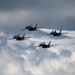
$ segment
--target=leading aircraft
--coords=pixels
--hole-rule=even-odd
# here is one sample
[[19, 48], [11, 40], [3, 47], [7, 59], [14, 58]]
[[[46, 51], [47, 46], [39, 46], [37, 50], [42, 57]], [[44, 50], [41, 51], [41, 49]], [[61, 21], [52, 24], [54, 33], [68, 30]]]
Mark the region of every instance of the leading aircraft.
[[66, 33], [61, 33], [62, 31], [62, 29], [60, 29], [60, 32], [56, 32], [56, 30], [51, 32], [49, 32], [51, 33], [46, 35], [48, 35], [59, 36], [61, 36], [61, 34], [68, 34]]
[[10, 38], [10, 40], [13, 39], [19, 40], [17, 41], [24, 40], [26, 38], [32, 38], [30, 37], [23, 37], [25, 36], [25, 32], [22, 37], [20, 36], [19, 35], [19, 34], [14, 36], [13, 38]]
[[56, 45], [50, 45], [51, 41], [47, 44], [45, 44], [45, 42], [38, 44], [40, 45], [35, 47], [37, 47], [48, 48], [52, 47], [53, 46], [58, 46]]
[[33, 26], [32, 28], [32, 25], [29, 25], [27, 26], [23, 29], [20, 30], [24, 30], [35, 31], [38, 29], [36, 28], [44, 28], [42, 27], [37, 27], [37, 23], [34, 28]]

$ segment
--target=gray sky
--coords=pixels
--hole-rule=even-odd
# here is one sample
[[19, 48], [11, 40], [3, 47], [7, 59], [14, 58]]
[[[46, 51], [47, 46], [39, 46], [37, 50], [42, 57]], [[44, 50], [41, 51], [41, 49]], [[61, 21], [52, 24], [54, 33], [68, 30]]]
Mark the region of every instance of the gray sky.
[[[75, 30], [75, 0], [0, 0], [0, 75], [57, 75], [75, 75], [75, 31], [69, 31], [71, 30]], [[30, 32], [26, 31], [21, 32], [20, 29], [25, 27], [27, 25], [32, 24], [34, 27], [36, 23], [40, 26], [48, 28], [51, 28], [49, 29], [40, 29], [34, 32]], [[19, 35], [22, 36], [25, 32], [27, 37], [28, 36], [33, 37], [28, 40], [20, 41], [12, 40], [8, 40], [8, 39], [13, 37], [13, 36], [18, 33], [22, 33]], [[61, 28], [63, 29], [62, 33], [70, 33], [68, 34], [62, 34], [60, 37], [46, 36], [45, 35], [55, 29], [58, 29], [58, 33]], [[40, 47], [34, 47], [37, 46], [42, 42], [44, 42], [44, 40], [47, 45], [51, 40], [51, 45], [54, 45], [58, 44], [58, 46], [47, 48], [49, 49], [44, 49]]]
[[18, 29], [25, 27], [27, 25], [32, 24], [33, 26], [37, 23], [40, 26], [42, 26], [53, 29], [62, 29], [60, 28], [67, 30], [65, 29], [71, 30], [75, 30], [75, 1], [73, 0], [0, 0], [0, 29], [1, 29], [7, 32], [8, 34], [8, 32], [11, 33], [16, 32], [14, 31], [18, 32]]

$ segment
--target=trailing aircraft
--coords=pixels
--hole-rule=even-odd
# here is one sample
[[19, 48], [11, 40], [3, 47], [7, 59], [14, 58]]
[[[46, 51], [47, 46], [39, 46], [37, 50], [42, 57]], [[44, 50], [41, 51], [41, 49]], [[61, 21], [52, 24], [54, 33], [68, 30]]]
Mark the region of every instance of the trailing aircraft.
[[47, 44], [45, 44], [45, 42], [39, 44], [39, 46], [34, 46], [37, 47], [48, 48], [52, 47], [53, 46], [58, 46], [56, 45], [50, 45], [51, 41]]

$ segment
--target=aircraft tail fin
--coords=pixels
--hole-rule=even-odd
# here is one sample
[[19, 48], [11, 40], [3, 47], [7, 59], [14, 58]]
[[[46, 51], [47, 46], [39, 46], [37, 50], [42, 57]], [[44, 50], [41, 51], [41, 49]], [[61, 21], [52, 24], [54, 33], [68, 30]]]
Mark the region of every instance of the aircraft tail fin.
[[17, 37], [19, 37], [19, 34], [17, 34]]
[[25, 32], [23, 35], [24, 38], [25, 34]]
[[32, 27], [31, 23], [30, 26], [31, 27]]
[[55, 32], [56, 34], [56, 29]]
[[45, 42], [42, 43], [45, 44]]
[[51, 41], [50, 41], [48, 45], [50, 45]]
[[62, 30], [62, 28], [60, 31], [61, 34]]
[[36, 28], [38, 24], [36, 24], [35, 26]]

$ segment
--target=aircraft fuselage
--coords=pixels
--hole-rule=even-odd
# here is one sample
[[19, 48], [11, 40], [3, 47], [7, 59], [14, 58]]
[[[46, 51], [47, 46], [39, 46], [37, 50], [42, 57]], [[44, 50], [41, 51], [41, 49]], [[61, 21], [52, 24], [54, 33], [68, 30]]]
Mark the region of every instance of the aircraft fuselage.
[[23, 40], [25, 39], [22, 37], [17, 37], [16, 40], [20, 40], [18, 41]]
[[61, 33], [54, 33], [53, 36], [61, 36]]
[[35, 27], [27, 26], [26, 29], [30, 30], [28, 31], [34, 31], [38, 29]]
[[27, 30], [31, 31], [35, 31], [37, 29], [35, 28], [30, 28]]

